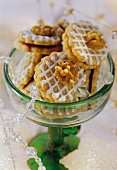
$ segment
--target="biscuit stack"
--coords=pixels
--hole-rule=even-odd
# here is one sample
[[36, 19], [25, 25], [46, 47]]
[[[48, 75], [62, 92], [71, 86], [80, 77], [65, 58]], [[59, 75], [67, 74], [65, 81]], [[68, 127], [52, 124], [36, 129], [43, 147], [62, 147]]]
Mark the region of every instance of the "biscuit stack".
[[65, 29], [68, 25], [68, 22], [65, 20], [59, 20], [59, 22], [58, 24], [54, 26], [44, 25], [38, 25], [34, 26], [29, 30], [21, 30], [18, 35], [18, 40], [15, 41], [14, 46], [16, 48], [19, 50], [25, 51], [28, 52], [32, 52], [37, 55], [40, 55], [41, 53], [42, 57], [46, 55], [50, 55], [51, 53], [55, 51], [59, 52], [62, 51], [62, 43], [61, 45], [62, 39], [62, 34], [64, 33]]
[[[18, 40], [15, 44], [15, 47], [19, 50], [23, 50], [27, 52], [21, 60], [18, 65], [20, 72], [17, 73], [18, 80], [16, 85], [20, 90], [29, 95], [26, 89], [28, 85], [33, 84], [37, 86], [41, 96], [41, 100], [53, 103], [68, 103], [73, 102], [84, 99], [90, 94], [96, 93], [97, 89], [97, 83], [100, 72], [101, 65], [103, 61], [107, 55], [107, 49], [106, 42], [103, 36], [98, 27], [94, 25], [88, 21], [81, 21], [74, 23], [68, 24], [68, 22], [64, 20], [59, 22], [59, 26], [35, 26], [30, 30], [23, 30], [19, 32], [18, 36]], [[72, 115], [79, 111], [77, 107], [77, 110], [69, 110], [65, 111], [64, 109], [55, 112], [55, 116], [53, 116], [54, 111], [41, 111], [46, 116], [49, 114], [50, 117], [64, 117], [67, 115]], [[89, 108], [85, 107], [87, 108], [83, 108], [85, 112]], [[47, 108], [43, 110], [49, 110]]]

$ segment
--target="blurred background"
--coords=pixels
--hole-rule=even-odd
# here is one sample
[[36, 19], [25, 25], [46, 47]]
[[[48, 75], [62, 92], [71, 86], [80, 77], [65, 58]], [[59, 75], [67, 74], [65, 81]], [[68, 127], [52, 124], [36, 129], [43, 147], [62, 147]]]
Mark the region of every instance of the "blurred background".
[[111, 26], [113, 30], [117, 28], [117, 19], [116, 21], [117, 15], [117, 0], [87, 0], [58, 0], [60, 1], [54, 0], [9, 0], [0, 0], [0, 55], [7, 55], [10, 50], [11, 50], [13, 43], [13, 42], [16, 38], [17, 34], [18, 31], [25, 27], [29, 27], [34, 24], [36, 24], [39, 20], [39, 19], [43, 17], [43, 19], [52, 19], [54, 14], [53, 13], [57, 12], [59, 18], [62, 14], [62, 11], [61, 4], [67, 4], [71, 7], [76, 8], [82, 12], [103, 22]]

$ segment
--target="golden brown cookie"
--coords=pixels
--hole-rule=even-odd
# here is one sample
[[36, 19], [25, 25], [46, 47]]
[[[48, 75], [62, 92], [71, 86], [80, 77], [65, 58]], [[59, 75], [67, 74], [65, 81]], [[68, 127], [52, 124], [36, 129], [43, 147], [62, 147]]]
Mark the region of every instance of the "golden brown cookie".
[[80, 67], [86, 70], [87, 69], [92, 69], [96, 67], [96, 65], [89, 65], [84, 62], [80, 62], [76, 56], [72, 53], [72, 50], [68, 43], [68, 39], [66, 33], [64, 33], [63, 36], [63, 41], [64, 39], [63, 44], [64, 50], [66, 51], [68, 56], [71, 61], [72, 61]]
[[[77, 59], [81, 62], [85, 63], [90, 66], [96, 66], [100, 64], [104, 59], [107, 55], [107, 50], [106, 43], [104, 39], [102, 33], [101, 35], [99, 28], [95, 26], [90, 23], [91, 22], [85, 21], [78, 21], [80, 22], [70, 24], [67, 28], [66, 27], [65, 33], [67, 37], [67, 40], [72, 52]], [[64, 37], [63, 35], [63, 39], [64, 41]], [[65, 44], [64, 42], [63, 45]]]
[[34, 77], [35, 83], [38, 88], [41, 95], [44, 99], [50, 102], [59, 103], [65, 103], [77, 101], [79, 100], [77, 89], [79, 86], [83, 86], [86, 80], [86, 74], [84, 73], [84, 69], [83, 69], [71, 62], [68, 58], [66, 53], [64, 52], [59, 52], [61, 53], [53, 52], [55, 53], [51, 53], [51, 55], [43, 58], [39, 64], [35, 67], [35, 72]]
[[18, 40], [14, 42], [14, 47], [19, 50], [28, 52], [39, 53], [43, 55], [49, 55], [53, 52], [58, 52], [62, 51], [62, 45], [49, 46], [45, 46], [35, 45], [24, 43], [20, 41], [19, 42]]
[[23, 30], [19, 32], [18, 37], [19, 41], [29, 44], [42, 45], [50, 46], [53, 45], [60, 45], [62, 40], [61, 36], [55, 35], [49, 35], [51, 36], [45, 35], [37, 35], [30, 30]]
[[39, 62], [41, 58], [41, 55], [40, 54], [35, 56], [34, 53], [25, 53], [24, 57], [23, 55], [22, 57], [15, 69], [15, 74], [16, 78], [15, 85], [18, 86], [16, 87], [20, 89], [22, 88], [26, 85], [28, 84], [28, 83], [31, 79], [34, 74], [34, 71], [35, 67]]

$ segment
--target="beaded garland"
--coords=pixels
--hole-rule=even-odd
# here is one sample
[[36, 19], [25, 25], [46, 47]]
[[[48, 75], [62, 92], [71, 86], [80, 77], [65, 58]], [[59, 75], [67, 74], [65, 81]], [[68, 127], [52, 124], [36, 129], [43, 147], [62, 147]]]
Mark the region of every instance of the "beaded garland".
[[[21, 125], [26, 117], [28, 115], [29, 111], [33, 110], [34, 106], [34, 103], [38, 96], [38, 91], [36, 87], [34, 86], [29, 86], [28, 90], [32, 92], [33, 93], [31, 101], [26, 104], [26, 109], [23, 114], [18, 113], [15, 117], [8, 117], [7, 119], [3, 119], [2, 112], [4, 104], [3, 100], [1, 98], [0, 101], [0, 114], [2, 122], [2, 124], [6, 138], [5, 143], [7, 142], [7, 144], [9, 147], [9, 148], [11, 155], [13, 163], [14, 169], [16, 169], [15, 166], [15, 164], [12, 153], [10, 146], [10, 143], [8, 139], [8, 135], [12, 137], [10, 138], [14, 139], [12, 140], [18, 143], [21, 143], [25, 150], [27, 155], [30, 157], [28, 158], [34, 158], [36, 163], [39, 165], [38, 170], [46, 170], [45, 166], [43, 166], [43, 165], [40, 158], [37, 156], [37, 152], [35, 148], [33, 147], [29, 147], [27, 143], [23, 140], [21, 134], [19, 132], [15, 132], [13, 128], [14, 128], [15, 125]], [[0, 60], [0, 62], [4, 63], [9, 64], [9, 66], [11, 73], [12, 78], [15, 79], [15, 76], [13, 70], [14, 66], [13, 68], [12, 60], [8, 57], [1, 57]]]

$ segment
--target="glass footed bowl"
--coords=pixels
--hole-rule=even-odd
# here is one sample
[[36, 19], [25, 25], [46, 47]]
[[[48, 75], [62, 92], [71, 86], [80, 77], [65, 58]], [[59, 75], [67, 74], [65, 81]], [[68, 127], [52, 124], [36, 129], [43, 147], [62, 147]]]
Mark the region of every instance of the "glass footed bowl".
[[[96, 116], [105, 106], [109, 98], [111, 91], [112, 85], [113, 83], [105, 85], [100, 89], [100, 90], [93, 95], [83, 100], [75, 102], [69, 103], [60, 103], [58, 104], [45, 102], [37, 100], [35, 101], [34, 110], [33, 110], [28, 114], [28, 118], [36, 123], [49, 127], [61, 127], [63, 128], [77, 126], [84, 122], [89, 120]], [[10, 77], [9, 72], [8, 66], [6, 63], [4, 66], [4, 73], [6, 88], [11, 104], [20, 112], [23, 113], [26, 109], [26, 105], [31, 99], [30, 97], [20, 91], [13, 83]], [[10, 54], [9, 56], [13, 59], [14, 64], [18, 64], [17, 63], [20, 59], [20, 58], [24, 53], [24, 52], [13, 49]], [[113, 61], [109, 53], [106, 59], [106, 64], [109, 71], [114, 75], [114, 66]], [[69, 112], [70, 114], [72, 111], [72, 116], [69, 116]], [[59, 116], [54, 116], [57, 115]]]

